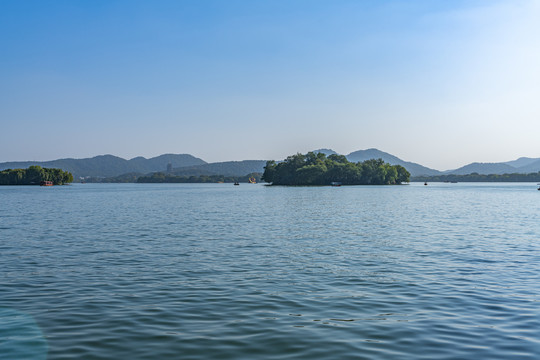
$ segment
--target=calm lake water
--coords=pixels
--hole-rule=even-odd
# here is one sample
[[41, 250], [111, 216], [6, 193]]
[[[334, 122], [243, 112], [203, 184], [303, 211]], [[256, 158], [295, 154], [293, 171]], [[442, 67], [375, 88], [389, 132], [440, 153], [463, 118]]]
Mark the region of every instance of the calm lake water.
[[79, 184], [51, 187], [0, 187], [0, 359], [539, 359], [540, 353], [540, 192], [535, 184], [433, 184], [401, 186], [297, 187], [267, 187], [257, 184]]

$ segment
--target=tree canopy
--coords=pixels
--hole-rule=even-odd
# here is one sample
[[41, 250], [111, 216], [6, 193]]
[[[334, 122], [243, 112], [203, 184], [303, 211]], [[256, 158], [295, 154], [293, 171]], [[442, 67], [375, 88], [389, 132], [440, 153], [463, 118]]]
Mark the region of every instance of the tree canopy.
[[9, 169], [0, 171], [0, 185], [39, 185], [44, 181], [52, 181], [54, 185], [60, 185], [73, 182], [73, 177], [71, 173], [57, 168], [43, 168], [39, 166], [31, 166], [27, 169]]
[[386, 164], [382, 159], [373, 159], [356, 163], [349, 162], [344, 155], [331, 154], [327, 158], [324, 153], [310, 152], [304, 155], [299, 153], [288, 157], [282, 162], [268, 161], [264, 169], [262, 180], [273, 185], [329, 185], [333, 182], [338, 182], [344, 185], [384, 185], [399, 184], [409, 181], [410, 174], [403, 166]]

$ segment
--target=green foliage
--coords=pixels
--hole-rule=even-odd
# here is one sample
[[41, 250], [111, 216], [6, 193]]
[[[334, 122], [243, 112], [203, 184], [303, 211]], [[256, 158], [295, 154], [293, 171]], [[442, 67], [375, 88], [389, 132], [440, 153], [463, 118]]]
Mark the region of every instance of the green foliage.
[[250, 173], [249, 175], [232, 177], [234, 176], [212, 175], [188, 176], [177, 176], [161, 172], [151, 174], [150, 176], [142, 176], [137, 179], [136, 183], [221, 183], [219, 182], [230, 183], [239, 182], [248, 183], [250, 178], [253, 177], [257, 182], [261, 181], [261, 173]]
[[262, 180], [269, 183], [273, 182], [275, 171], [277, 165], [275, 161], [271, 160], [272, 161], [267, 161], [265, 168], [264, 166], [264, 171], [263, 175], [261, 179]]
[[491, 174], [487, 175], [475, 173], [464, 175], [452, 175], [454, 174], [435, 176], [423, 176], [413, 177], [412, 181], [427, 182], [540, 182], [540, 172], [535, 173], [523, 174], [520, 173], [502, 174]]
[[43, 168], [39, 166], [31, 166], [27, 169], [9, 169], [0, 171], [0, 185], [38, 185], [43, 181], [52, 181], [54, 185], [61, 185], [73, 182], [73, 177], [71, 173], [55, 168]]
[[144, 174], [138, 173], [127, 173], [118, 176], [112, 177], [89, 177], [81, 178], [81, 182], [92, 183], [136, 183], [138, 178]]
[[316, 153], [310, 152], [305, 155], [299, 153], [288, 157], [282, 162], [278, 163], [272, 160], [267, 162], [263, 172], [262, 180], [275, 185], [329, 185], [333, 182], [339, 182], [345, 185], [365, 185], [369, 184], [378, 185], [383, 185], [398, 184], [409, 181], [410, 173], [403, 167], [399, 165], [394, 166], [384, 162], [382, 159], [374, 159], [356, 163], [349, 162], [345, 157], [341, 155], [333, 154], [327, 157], [324, 153]]

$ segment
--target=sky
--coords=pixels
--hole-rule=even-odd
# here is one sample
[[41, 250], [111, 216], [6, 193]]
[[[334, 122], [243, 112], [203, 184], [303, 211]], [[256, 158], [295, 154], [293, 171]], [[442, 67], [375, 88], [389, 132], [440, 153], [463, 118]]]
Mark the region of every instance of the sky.
[[210, 162], [251, 159], [282, 159], [294, 153], [328, 147], [344, 155], [360, 149], [375, 148], [438, 170], [453, 169], [472, 162], [504, 162], [523, 156], [540, 158], [540, 0], [458, 0], [452, 1], [412, 0], [357, 0], [223, 1], [188, 0], [126, 1], [103, 0], [0, 1], [0, 6], [0, 162], [90, 157], [108, 153], [128, 159], [138, 156], [151, 157], [166, 153], [188, 153]]

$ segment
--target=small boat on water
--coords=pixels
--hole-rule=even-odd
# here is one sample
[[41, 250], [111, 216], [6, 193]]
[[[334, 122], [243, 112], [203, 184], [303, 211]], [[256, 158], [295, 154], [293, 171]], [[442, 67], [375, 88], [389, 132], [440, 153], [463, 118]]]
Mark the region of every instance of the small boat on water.
[[53, 186], [53, 182], [51, 181], [41, 181], [40, 184], [40, 186]]
[[237, 186], [239, 185], [239, 182], [235, 182], [234, 185]]
[[331, 182], [331, 186], [336, 187], [338, 187], [342, 185], [342, 183], [340, 182]]
[[426, 182], [423, 184], [426, 186], [429, 184]]

